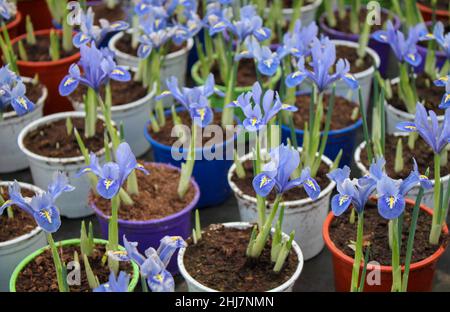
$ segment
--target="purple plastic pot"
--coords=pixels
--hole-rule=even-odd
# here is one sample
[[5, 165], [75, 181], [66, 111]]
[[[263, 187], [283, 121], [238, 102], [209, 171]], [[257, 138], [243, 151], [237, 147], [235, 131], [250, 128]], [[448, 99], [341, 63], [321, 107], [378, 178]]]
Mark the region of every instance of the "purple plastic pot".
[[[418, 53], [422, 56], [423, 61], [422, 62], [415, 70], [416, 73], [421, 73], [424, 71], [428, 49], [428, 48], [421, 45], [417, 45], [417, 49]], [[436, 62], [436, 67], [440, 69], [445, 63], [447, 59], [446, 54], [438, 49], [436, 52], [435, 56]], [[427, 22], [426, 25], [429, 30], [432, 26], [432, 22]]]
[[[176, 213], [161, 219], [142, 221], [136, 221], [118, 220], [119, 226], [119, 243], [123, 245], [122, 237], [125, 235], [129, 241], [138, 242], [138, 249], [142, 253], [150, 247], [158, 248], [161, 239], [166, 235], [173, 236], [180, 236], [185, 239], [190, 236], [192, 231], [191, 220], [191, 211], [196, 206], [200, 196], [200, 191], [198, 185], [192, 177], [191, 182], [195, 190], [195, 196], [191, 203], [182, 210]], [[98, 209], [91, 200], [90, 204], [96, 215], [100, 225], [102, 237], [106, 240], [108, 239], [108, 222], [110, 217], [105, 215], [102, 211]], [[176, 253], [172, 258], [168, 266], [168, 270], [173, 274], [178, 273], [177, 258]], [[180, 172], [180, 169], [169, 164], [151, 163], [160, 166], [176, 169]]]
[[[369, 47], [376, 51], [379, 56], [381, 61], [379, 70], [382, 76], [385, 77], [387, 76], [389, 67], [389, 62], [391, 51], [389, 44], [379, 42], [371, 38], [369, 42]], [[325, 21], [326, 17], [326, 13], [323, 13], [319, 19], [319, 26], [323, 33], [331, 39], [346, 40], [355, 42], [359, 42], [360, 35], [358, 34], [345, 33], [329, 27]], [[400, 20], [397, 16], [393, 16], [393, 22], [395, 29], [399, 29], [401, 24]], [[389, 15], [390, 11], [381, 7], [382, 12]]]

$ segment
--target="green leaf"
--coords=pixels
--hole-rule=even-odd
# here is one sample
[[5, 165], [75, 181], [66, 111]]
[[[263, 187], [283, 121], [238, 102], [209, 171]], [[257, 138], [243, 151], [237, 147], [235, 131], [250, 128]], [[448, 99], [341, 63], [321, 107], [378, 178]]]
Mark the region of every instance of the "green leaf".
[[403, 138], [399, 137], [397, 142], [396, 149], [395, 162], [394, 171], [397, 173], [401, 172], [403, 170], [404, 166], [403, 153], [403, 148], [402, 139]]
[[100, 286], [99, 285], [98, 279], [94, 273], [89, 262], [89, 260], [86, 254], [83, 255], [83, 260], [86, 274], [89, 286], [92, 290]]

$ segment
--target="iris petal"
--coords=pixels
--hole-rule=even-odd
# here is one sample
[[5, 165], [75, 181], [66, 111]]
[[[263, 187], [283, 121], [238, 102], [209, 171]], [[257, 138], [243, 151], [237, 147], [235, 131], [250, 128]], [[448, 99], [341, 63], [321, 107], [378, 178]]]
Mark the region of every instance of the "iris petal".
[[274, 187], [276, 183], [274, 179], [265, 173], [262, 173], [258, 175], [253, 179], [253, 187], [256, 193], [261, 196], [265, 197], [271, 192]]
[[384, 195], [378, 199], [378, 210], [381, 216], [386, 219], [390, 220], [398, 218], [403, 212], [405, 207], [405, 200], [402, 196], [398, 196]]
[[339, 216], [341, 215], [347, 210], [351, 203], [352, 199], [350, 196], [346, 195], [336, 194], [338, 195], [333, 196], [331, 203], [332, 211], [335, 216]]
[[61, 96], [67, 96], [71, 94], [77, 87], [79, 83], [79, 80], [74, 77], [67, 75], [67, 76], [63, 78], [63, 79], [60, 83], [59, 88], [59, 92]]

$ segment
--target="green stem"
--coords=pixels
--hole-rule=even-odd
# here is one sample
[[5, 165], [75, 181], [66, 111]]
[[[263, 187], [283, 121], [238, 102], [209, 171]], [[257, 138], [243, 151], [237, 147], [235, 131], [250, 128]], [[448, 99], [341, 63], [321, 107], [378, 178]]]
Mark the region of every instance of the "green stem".
[[197, 125], [192, 121], [191, 138], [187, 157], [186, 162], [182, 164], [181, 173], [179, 182], [178, 187], [178, 192], [179, 198], [183, 198], [187, 192], [190, 184], [190, 178], [191, 178], [195, 162], [195, 158], [196, 156], [195, 151], [196, 147]]
[[359, 281], [359, 276], [362, 257], [363, 238], [364, 226], [364, 211], [360, 212], [362, 213], [358, 213], [357, 230], [357, 237], [355, 255], [352, 271], [351, 286], [350, 292], [356, 292], [358, 291]]
[[97, 110], [97, 106], [96, 93], [94, 89], [88, 87], [87, 92], [85, 99], [85, 111], [86, 115], [85, 122], [85, 136], [86, 138], [90, 138], [94, 137], [96, 132]]
[[63, 264], [60, 257], [56, 246], [51, 233], [47, 233], [47, 240], [49, 245], [51, 249], [53, 260], [57, 277], [57, 281], [60, 293], [61, 292], [68, 292], [69, 290], [63, 274]]
[[400, 261], [400, 253], [399, 238], [399, 234], [398, 230], [399, 228], [398, 224], [399, 220], [397, 219], [392, 220], [393, 224], [392, 229], [392, 261], [391, 259], [392, 267], [392, 274], [393, 282], [391, 290], [393, 292], [400, 292], [402, 289], [402, 275]]
[[358, 89], [359, 95], [359, 102], [360, 112], [363, 123], [363, 128], [364, 138], [366, 142], [366, 149], [368, 157], [369, 163], [372, 163], [373, 158], [372, 145], [371, 145], [369, 133], [367, 120], [366, 116], [366, 112], [364, 108], [362, 93], [361, 88]]
[[108, 246], [108, 250], [113, 251], [119, 250], [118, 249], [118, 241], [119, 237], [118, 230], [118, 212], [120, 205], [120, 200], [119, 195], [115, 195], [111, 200], [111, 215], [108, 226], [108, 239], [109, 241]]
[[[227, 87], [224, 102], [222, 114], [222, 119], [221, 121], [222, 127], [226, 127], [228, 125], [233, 125], [233, 115], [234, 109], [225, 106], [233, 101], [234, 91], [236, 83], [236, 79], [238, 67], [238, 62], [233, 62], [232, 68], [229, 72], [227, 82]], [[241, 45], [237, 44], [235, 53], [238, 53]]]
[[149, 291], [146, 278], [144, 275], [140, 274], [141, 285], [142, 291], [143, 292], [149, 292]]
[[[151, 54], [151, 60], [150, 64], [151, 64], [152, 73], [150, 81], [152, 81], [148, 88], [153, 88], [153, 84], [157, 85], [155, 91], [158, 96], [161, 92], [161, 81], [160, 77], [161, 69], [161, 58], [160, 51], [154, 49]], [[166, 121], [162, 100], [158, 100], [160, 101], [156, 101], [155, 106], [156, 115], [160, 126], [164, 126]]]
[[431, 244], [435, 245], [439, 244], [439, 239], [441, 234], [442, 228], [442, 224], [439, 222], [441, 217], [440, 192], [441, 194], [441, 184], [440, 177], [441, 179], [440, 168], [440, 161], [441, 157], [439, 153], [435, 153], [434, 158], [434, 183], [435, 181], [434, 188], [434, 210], [432, 220], [432, 226], [429, 239]]

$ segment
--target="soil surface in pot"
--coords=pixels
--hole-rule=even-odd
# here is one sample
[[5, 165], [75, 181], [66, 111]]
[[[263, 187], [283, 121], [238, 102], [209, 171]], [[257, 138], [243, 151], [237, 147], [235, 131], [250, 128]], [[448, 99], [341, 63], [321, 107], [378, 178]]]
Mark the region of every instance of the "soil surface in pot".
[[[133, 48], [132, 43], [132, 38], [131, 34], [124, 32], [122, 37], [118, 40], [117, 40], [115, 45], [118, 50], [124, 53], [137, 57], [137, 52], [138, 46], [135, 48]], [[171, 42], [169, 43], [168, 44], [168, 54], [171, 53], [178, 51], [186, 47], [186, 43], [181, 44], [183, 45], [178, 46]]]
[[[386, 171], [389, 176], [395, 179], [405, 179], [413, 169], [413, 158], [417, 159], [416, 160], [421, 174], [425, 174], [427, 167], [430, 171], [428, 177], [433, 180], [434, 174], [434, 154], [430, 147], [426, 143], [420, 136], [416, 141], [414, 148], [411, 150], [408, 145], [408, 137], [406, 136], [397, 137], [393, 135], [387, 135], [386, 138], [385, 147]], [[395, 163], [396, 148], [398, 139], [402, 139], [403, 151], [404, 167], [401, 172], [396, 173], [394, 169]], [[367, 155], [367, 150], [364, 148], [361, 152], [361, 162], [368, 168], [370, 167]], [[446, 166], [441, 167], [441, 176], [444, 176], [450, 173], [450, 162], [448, 162]]]
[[188, 273], [197, 281], [206, 286], [219, 291], [229, 291], [258, 292], [271, 290], [281, 285], [291, 278], [297, 267], [298, 263], [298, 259], [295, 252], [291, 251], [286, 261], [285, 265], [279, 274], [273, 272], [274, 262], [273, 264], [270, 257], [271, 249], [271, 241], [267, 243], [260, 258], [253, 260], [246, 257], [246, 250], [251, 234], [251, 228], [247, 229], [237, 229], [227, 228], [219, 224], [212, 224], [202, 234], [201, 240], [195, 245], [190, 242], [184, 255], [184, 264]]
[[350, 73], [359, 73], [364, 71], [368, 69], [374, 65], [372, 57], [367, 53], [365, 55], [361, 60], [359, 57], [357, 51], [358, 50], [354, 48], [341, 45], [336, 45], [336, 59], [347, 59], [350, 64]]
[[[445, 88], [435, 86], [432, 79], [430, 79], [426, 74], [422, 73], [417, 76], [416, 80], [416, 84], [417, 94], [420, 102], [424, 102], [425, 108], [428, 110], [433, 110], [438, 116], [443, 114], [446, 112], [438, 107], [441, 102], [442, 97], [445, 92]], [[392, 98], [386, 101], [390, 104], [400, 110], [407, 112], [406, 107], [399, 93], [398, 83], [392, 86]]]
[[[180, 174], [176, 169], [150, 163], [143, 164], [150, 173], [148, 176], [138, 170], [137, 173], [139, 186], [139, 195], [130, 195], [135, 203], [129, 206], [122, 203], [118, 213], [121, 220], [136, 221], [144, 221], [160, 219], [176, 213], [184, 209], [191, 203], [195, 196], [195, 189], [192, 183], [183, 199], [179, 198], [177, 191]], [[96, 195], [91, 195], [94, 203], [98, 209], [102, 211], [105, 215], [110, 216], [111, 212], [111, 204], [109, 200], [106, 200]]]
[[[358, 105], [340, 96], [335, 96], [335, 100], [331, 120], [330, 130], [340, 130], [352, 125], [360, 118]], [[295, 104], [298, 109], [293, 115], [294, 124], [296, 129], [304, 129], [305, 122], [309, 122], [309, 117], [310, 95], [305, 94], [296, 96], [296, 102]], [[321, 121], [321, 129], [324, 129], [330, 96], [331, 95], [325, 94], [323, 99], [324, 111], [323, 117]], [[356, 119], [352, 119], [353, 111], [358, 109], [358, 114]]]
[[[33, 217], [18, 207], [14, 205], [10, 207], [12, 207], [14, 216], [13, 218], [8, 218], [6, 208], [2, 216], [0, 214], [0, 242], [4, 242], [10, 240], [28, 233], [35, 229], [37, 225]], [[1, 186], [0, 189], [0, 194], [6, 201], [9, 197], [8, 192], [8, 187]], [[35, 195], [34, 192], [23, 187], [21, 191], [23, 197], [31, 197]]]
[[[19, 274], [16, 283], [16, 292], [59, 292], [55, 268], [50, 248], [46, 249], [42, 254], [38, 256], [29, 263], [24, 268]], [[62, 255], [61, 248], [58, 248], [61, 259], [66, 264], [74, 260], [74, 253], [77, 252], [80, 258], [80, 262], [81, 285], [77, 286], [69, 286], [71, 292], [90, 292], [91, 290], [88, 283], [84, 264], [79, 246], [66, 246], [62, 248]], [[108, 282], [110, 273], [109, 268], [107, 264], [103, 265], [102, 260], [106, 250], [104, 245], [97, 244], [94, 249], [93, 253], [89, 258], [89, 262], [92, 269], [101, 284]], [[132, 265], [128, 262], [119, 262], [119, 271], [125, 271], [132, 274]]]
[[[370, 241], [370, 250], [369, 261], [375, 260], [382, 265], [391, 265], [391, 250], [389, 246], [388, 231], [388, 220], [383, 219], [379, 214], [375, 202], [370, 202], [365, 206], [364, 219], [364, 239], [366, 243]], [[429, 244], [429, 234], [432, 220], [432, 216], [421, 210], [420, 211], [416, 231], [411, 264], [420, 261], [430, 256], [436, 252], [442, 244], [447, 244], [448, 240], [448, 236], [442, 236], [439, 247]], [[350, 208], [346, 213], [339, 217], [334, 218], [330, 226], [330, 237], [336, 247], [352, 258], [354, 257], [354, 250], [348, 246], [356, 240], [356, 222], [351, 225], [349, 221], [350, 213]], [[401, 262], [404, 263], [407, 241], [409, 233], [409, 226], [411, 221], [412, 205], [407, 204], [404, 216], [402, 231]]]
[[[27, 149], [34, 153], [42, 156], [58, 158], [73, 157], [82, 156], [74, 132], [70, 135], [67, 134], [66, 119], [62, 119], [46, 124], [42, 125], [27, 134], [24, 139], [24, 144]], [[85, 126], [84, 122], [84, 118], [72, 118], [73, 125], [78, 131], [87, 149], [93, 152], [97, 152], [104, 147], [104, 132], [105, 128], [102, 121], [98, 119], [96, 126], [96, 135], [88, 139], [84, 135], [84, 130]]]
[[[26, 95], [30, 101], [32, 101], [35, 105], [43, 94], [43, 86], [40, 84], [35, 84], [28, 82], [24, 82], [24, 83], [26, 87]], [[14, 110], [13, 109], [11, 105], [6, 108], [6, 112], [10, 112]], [[13, 116], [16, 117], [18, 116]]]
[[[38, 35], [36, 38], [36, 45], [29, 45], [25, 39], [21, 40], [27, 53], [28, 61], [33, 62], [41, 62], [52, 61], [51, 57], [49, 53], [50, 42], [50, 38], [47, 34], [46, 36], [42, 35]], [[60, 59], [62, 59], [73, 55], [79, 51], [74, 47], [69, 51], [65, 51], [62, 47], [62, 39], [63, 38], [59, 37], [60, 49]], [[17, 56], [19, 56], [17, 42], [14, 46], [14, 49]]]
[[[255, 65], [253, 60], [249, 59], [240, 59], [238, 66], [236, 86], [239, 87], [250, 87], [257, 81], [256, 70]], [[215, 62], [211, 69], [211, 72], [214, 76], [216, 85], [225, 86], [226, 84], [222, 79], [220, 73], [219, 65]], [[261, 75], [262, 80], [265, 82], [268, 80], [267, 76]]]
[[[254, 177], [253, 170], [253, 164], [251, 160], [247, 160], [243, 162], [243, 166], [245, 170], [246, 178], [240, 179], [237, 175], [235, 171], [231, 179], [242, 192], [247, 195], [252, 197], [256, 197], [256, 193], [254, 190], [252, 183]], [[309, 198], [305, 191], [304, 191], [303, 187], [296, 187], [284, 193], [283, 197], [283, 201], [292, 201], [304, 199]], [[329, 167], [324, 163], [322, 162], [320, 166], [317, 174], [315, 178], [321, 189], [324, 190], [330, 183], [330, 182], [326, 175], [329, 171]], [[268, 202], [273, 202], [276, 197], [275, 187], [267, 197]]]
[[[143, 87], [142, 82], [137, 82], [132, 79], [127, 82], [120, 82], [112, 80], [110, 81], [112, 96], [112, 105], [115, 106], [119, 105], [128, 104], [141, 99], [145, 97], [148, 93], [147, 88]], [[87, 87], [81, 84], [75, 91], [71, 97], [74, 100], [78, 102], [83, 102], [84, 97], [87, 92]], [[100, 90], [101, 95], [103, 100], [105, 98], [105, 86], [103, 85]]]
[[[328, 22], [327, 18], [324, 18], [324, 23], [330, 28], [340, 31], [344, 33], [352, 33], [350, 26], [351, 15], [350, 10], [346, 10], [346, 13], [345, 17], [341, 19], [338, 12], [335, 12], [336, 22], [337, 22], [335, 27], [331, 27]], [[371, 33], [376, 32], [374, 31], [382, 30], [386, 22], [390, 19], [389, 15], [384, 12], [381, 12], [381, 21], [380, 25], [371, 25]], [[360, 24], [360, 29], [362, 26], [366, 21], [367, 17], [367, 10], [362, 6], [359, 15], [358, 13]], [[362, 31], [362, 29], [359, 30]]]
[[[436, 8], [439, 10], [445, 10], [445, 11], [449, 9], [449, 4], [448, 0], [437, 0], [436, 3]], [[431, 8], [431, 0], [418, 0], [419, 3], [424, 5], [430, 8]]]
[[123, 6], [120, 3], [113, 8], [112, 9], [108, 8], [106, 4], [105, 3], [101, 3], [99, 4], [93, 5], [91, 6], [95, 15], [95, 25], [99, 25], [99, 20], [101, 19], [105, 19], [109, 21], [110, 22], [115, 22], [121, 20], [125, 20], [126, 18], [126, 13]]
[[[174, 125], [173, 119], [171, 115], [167, 115], [166, 118], [166, 124], [162, 127], [161, 127], [159, 132], [155, 133], [149, 125], [148, 130], [154, 140], [162, 144], [167, 146], [171, 146], [180, 139], [177, 137], [172, 137], [171, 135]], [[188, 112], [186, 111], [181, 111], [176, 114], [181, 118], [182, 124], [190, 128], [191, 128], [192, 120]], [[214, 112], [214, 118], [210, 125], [221, 125], [221, 112]], [[202, 134], [202, 145], [200, 146], [205, 146], [212, 138]], [[214, 143], [219, 144], [223, 142], [223, 138], [214, 137]], [[233, 133], [227, 134], [225, 140], [233, 137]], [[200, 135], [200, 129], [198, 129], [198, 135]], [[224, 134], [226, 133], [224, 129]]]

